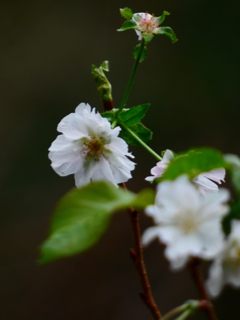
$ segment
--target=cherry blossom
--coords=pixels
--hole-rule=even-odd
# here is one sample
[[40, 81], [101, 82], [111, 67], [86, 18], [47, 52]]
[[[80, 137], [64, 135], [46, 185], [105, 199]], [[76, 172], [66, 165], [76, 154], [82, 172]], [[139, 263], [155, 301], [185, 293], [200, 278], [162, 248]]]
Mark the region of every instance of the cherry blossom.
[[82, 103], [76, 108], [75, 113], [70, 114], [62, 119], [57, 128], [58, 131], [62, 133], [54, 140], [49, 149], [49, 156], [52, 168], [61, 176], [66, 176], [74, 173], [76, 186], [80, 187], [92, 181], [101, 180], [106, 180], [111, 182], [116, 185], [120, 183], [125, 182], [132, 177], [130, 172], [135, 169], [135, 163], [131, 161], [128, 157], [134, 158], [132, 154], [128, 152], [128, 146], [125, 141], [118, 136], [121, 129], [120, 127], [111, 128], [110, 123], [97, 112], [93, 108], [92, 112], [89, 104]]
[[167, 149], [163, 156], [162, 160], [157, 163], [155, 167], [152, 168], [150, 172], [151, 172], [152, 176], [149, 176], [144, 179], [148, 181], [153, 181], [153, 180], [162, 176], [162, 175], [165, 171], [169, 163], [174, 157], [174, 155], [172, 151], [168, 149]]
[[142, 240], [144, 245], [150, 243], [154, 238], [158, 238], [162, 243], [166, 244], [165, 255], [170, 262], [173, 269], [178, 269], [184, 266], [190, 256], [208, 259], [215, 258], [218, 253], [222, 250], [224, 238], [221, 226], [222, 217], [228, 212], [228, 207], [225, 203], [229, 198], [229, 192], [225, 189], [221, 189], [216, 193], [209, 193], [202, 195], [198, 189], [189, 181], [187, 175], [183, 175], [172, 181], [166, 180], [159, 184], [156, 195], [155, 204], [147, 207], [145, 212], [148, 216], [152, 217], [156, 226], [150, 227], [144, 232]]
[[135, 30], [139, 38], [137, 39], [140, 40], [142, 39], [142, 33], [149, 35], [157, 34], [159, 31], [159, 19], [148, 13], [145, 13], [141, 12], [139, 13], [135, 13], [133, 16], [132, 20], [136, 23], [137, 27], [137, 29]]

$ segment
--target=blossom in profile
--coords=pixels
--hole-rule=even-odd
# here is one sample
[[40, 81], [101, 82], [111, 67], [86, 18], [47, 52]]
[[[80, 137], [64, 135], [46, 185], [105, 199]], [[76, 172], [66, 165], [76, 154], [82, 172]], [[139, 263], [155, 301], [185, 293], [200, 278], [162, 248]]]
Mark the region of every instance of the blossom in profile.
[[174, 160], [174, 155], [172, 151], [168, 149], [167, 149], [164, 154], [162, 160], [157, 163], [155, 167], [152, 168], [150, 172], [151, 172], [152, 176], [149, 176], [144, 179], [148, 181], [153, 181], [153, 180], [162, 176], [166, 169], [169, 163], [173, 158]]
[[158, 18], [148, 13], [145, 13], [141, 12], [139, 13], [135, 13], [132, 18], [132, 20], [136, 23], [136, 27], [137, 26], [135, 30], [138, 36], [138, 40], [142, 40], [142, 33], [146, 35], [153, 35], [159, 33], [160, 28], [159, 27], [160, 22]]
[[229, 284], [235, 287], [240, 287], [240, 220], [232, 220], [231, 229], [231, 233], [226, 241], [225, 246], [221, 253], [220, 253], [212, 264], [209, 271], [209, 278], [207, 281], [207, 287], [209, 292], [212, 297], [216, 297], [220, 293], [222, 288], [223, 288], [224, 284]]
[[49, 149], [49, 157], [51, 161], [51, 165], [55, 172], [61, 176], [66, 176], [74, 173], [76, 186], [80, 187], [92, 181], [101, 180], [106, 180], [111, 182], [115, 185], [126, 181], [132, 177], [131, 172], [135, 167], [135, 163], [131, 161], [128, 157], [133, 158], [132, 154], [128, 152], [128, 146], [124, 140], [118, 136], [121, 129], [120, 127], [116, 127], [112, 130], [109, 122], [87, 104], [81, 102], [74, 112], [63, 118], [58, 125], [57, 129], [61, 134], [54, 140]]
[[193, 180], [194, 183], [197, 184], [200, 190], [203, 194], [210, 191], [211, 193], [211, 191], [215, 192], [218, 191], [218, 185], [212, 181], [218, 182], [216, 183], [220, 184], [226, 180], [224, 180], [226, 172], [224, 168], [216, 168], [218, 169], [214, 169], [208, 172], [205, 172], [200, 174], [196, 177]]
[[[215, 182], [219, 184], [221, 184], [225, 177], [226, 172], [224, 168], [218, 168], [212, 170], [208, 172], [205, 172], [200, 174], [192, 180], [193, 183], [197, 185], [201, 193], [204, 194], [208, 192], [215, 192], [219, 190], [218, 186]], [[151, 182], [153, 181], [158, 178], [159, 178], [163, 175], [167, 168], [170, 161], [174, 159], [175, 156], [171, 150], [167, 149], [164, 154], [162, 160], [157, 163], [156, 166], [152, 168], [150, 172], [151, 172], [152, 176], [149, 176], [144, 179]]]
[[224, 239], [221, 224], [222, 217], [228, 212], [228, 207], [225, 203], [229, 198], [229, 192], [225, 189], [221, 189], [216, 193], [209, 193], [202, 195], [198, 189], [189, 181], [187, 175], [182, 175], [173, 181], [165, 180], [158, 185], [155, 204], [146, 208], [146, 214], [154, 219], [155, 226], [148, 228], [144, 233], [142, 239], [144, 245], [149, 244], [153, 239], [157, 238], [166, 245], [165, 255], [170, 262], [173, 269], [177, 269], [182, 268], [191, 256], [206, 259], [213, 259], [222, 250]]

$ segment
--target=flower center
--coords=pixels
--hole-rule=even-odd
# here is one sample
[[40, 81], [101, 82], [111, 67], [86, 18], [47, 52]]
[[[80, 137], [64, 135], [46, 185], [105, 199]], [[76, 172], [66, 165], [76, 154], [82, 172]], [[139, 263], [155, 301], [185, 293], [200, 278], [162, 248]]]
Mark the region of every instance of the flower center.
[[231, 273], [239, 273], [240, 265], [240, 249], [238, 244], [234, 243], [233, 244], [233, 245], [230, 249], [229, 247], [226, 253], [223, 261], [223, 267]]
[[185, 234], [189, 234], [193, 232], [197, 229], [198, 223], [196, 220], [196, 219], [192, 214], [192, 212], [188, 211], [189, 212], [183, 211], [185, 212], [179, 212], [175, 215], [174, 220], [175, 225], [180, 228], [183, 232]]
[[144, 19], [142, 16], [139, 22], [139, 26], [138, 24], [139, 31], [146, 33], [154, 33], [154, 32], [158, 26], [158, 19], [152, 16], [149, 20], [147, 17], [147, 14]]
[[237, 263], [239, 263], [240, 265], [240, 247], [238, 242], [237, 241], [233, 241], [231, 244], [231, 245], [228, 249], [226, 253], [225, 260], [229, 262], [228, 263], [231, 261]]
[[181, 226], [185, 234], [188, 234], [194, 231], [195, 231], [197, 224], [196, 226], [196, 221], [195, 221], [192, 219], [185, 219], [187, 220], [183, 221]]
[[90, 137], [90, 139], [86, 139], [83, 144], [83, 154], [87, 157], [93, 158], [95, 161], [99, 161], [99, 160], [103, 153], [104, 149], [104, 139], [101, 137], [97, 137], [93, 136], [95, 137]]

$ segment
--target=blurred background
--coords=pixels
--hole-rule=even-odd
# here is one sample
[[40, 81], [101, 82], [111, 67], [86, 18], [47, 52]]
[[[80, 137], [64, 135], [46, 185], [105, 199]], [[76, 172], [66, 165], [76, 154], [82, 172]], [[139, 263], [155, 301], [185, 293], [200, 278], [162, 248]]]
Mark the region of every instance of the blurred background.
[[[117, 213], [113, 218], [111, 227], [96, 246], [84, 254], [43, 266], [38, 266], [39, 247], [47, 235], [52, 213], [58, 199], [74, 185], [73, 176], [62, 178], [55, 174], [48, 159], [48, 148], [57, 135], [56, 126], [63, 117], [73, 111], [80, 102], [87, 102], [99, 111], [103, 111], [90, 71], [92, 63], [98, 65], [104, 60], [110, 60], [110, 71], [109, 78], [113, 86], [113, 95], [116, 107], [120, 104], [134, 60], [132, 54], [133, 48], [137, 43], [135, 32], [131, 30], [121, 33], [116, 32], [124, 20], [119, 13], [119, 8], [128, 6], [135, 12], [148, 12], [159, 16], [164, 9], [172, 13], [163, 23], [172, 27], [180, 40], [174, 46], [166, 36], [156, 36], [149, 45], [147, 59], [141, 64], [127, 106], [151, 102], [151, 107], [144, 121], [145, 125], [154, 131], [151, 147], [158, 152], [169, 148], [177, 152], [196, 146], [209, 146], [240, 155], [239, 94], [240, 9], [238, 0], [166, 1], [116, 0], [112, 1], [40, 0], [6, 1], [0, 0], [0, 7], [0, 105], [0, 137], [1, 141], [0, 178], [1, 193], [0, 250], [0, 320], [72, 320], [85, 319], [112, 320], [153, 319], [138, 297], [140, 285], [128, 251], [132, 244], [131, 230], [126, 212]], [[170, 272], [168, 263], [163, 257], [163, 249], [156, 240], [144, 252], [153, 292], [162, 314], [188, 299], [199, 297], [187, 270], [175, 273]], [[141, 148], [130, 148], [136, 158], [137, 166], [127, 187], [136, 192], [149, 185], [145, 180], [156, 161]], [[240, 318], [239, 304], [240, 292], [231, 288], [227, 288], [215, 302], [219, 320]], [[152, 222], [141, 213], [141, 225], [143, 231]], [[204, 313], [198, 312], [195, 319], [206, 319]]]

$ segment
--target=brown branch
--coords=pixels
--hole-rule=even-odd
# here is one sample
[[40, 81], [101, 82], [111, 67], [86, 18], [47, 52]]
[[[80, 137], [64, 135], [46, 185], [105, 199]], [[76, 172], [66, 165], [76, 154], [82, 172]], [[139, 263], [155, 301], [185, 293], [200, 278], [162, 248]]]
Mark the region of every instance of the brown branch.
[[[133, 237], [134, 241], [134, 250], [130, 248], [130, 253], [133, 259], [133, 261], [138, 272], [139, 278], [142, 285], [143, 292], [140, 292], [140, 296], [142, 300], [147, 306], [156, 320], [160, 320], [162, 316], [158, 308], [152, 295], [151, 287], [149, 281], [144, 261], [142, 245], [141, 244], [141, 236], [139, 222], [139, 216], [138, 211], [133, 208], [129, 208], [129, 215], [132, 228]], [[126, 187], [124, 183], [119, 184], [126, 190]]]
[[195, 283], [197, 287], [201, 298], [208, 302], [207, 303], [203, 309], [204, 309], [210, 320], [218, 320], [218, 319], [215, 312], [214, 307], [210, 299], [205, 287], [203, 278], [200, 267], [201, 260], [197, 258], [192, 258], [189, 263], [188, 265], [191, 273], [192, 275], [193, 280]]

